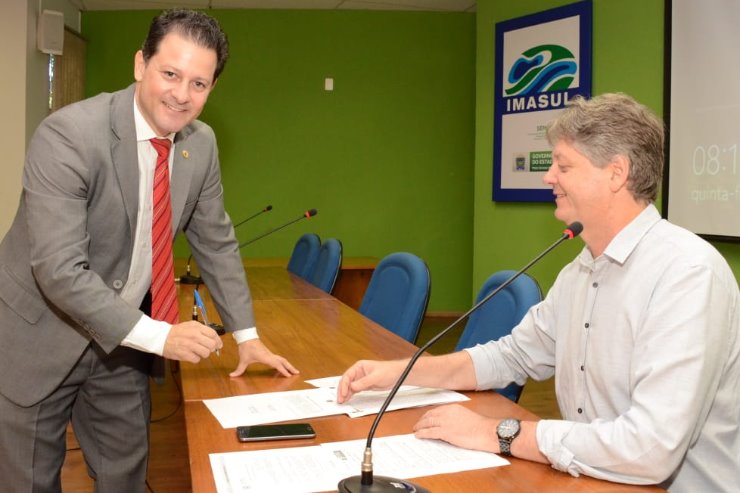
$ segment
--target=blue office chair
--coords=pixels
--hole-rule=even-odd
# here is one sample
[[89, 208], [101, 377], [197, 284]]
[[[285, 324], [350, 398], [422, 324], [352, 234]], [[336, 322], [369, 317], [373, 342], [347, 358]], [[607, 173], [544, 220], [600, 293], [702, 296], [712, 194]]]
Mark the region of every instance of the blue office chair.
[[307, 233], [299, 237], [292, 252], [287, 268], [287, 270], [301, 277], [306, 280], [308, 280], [318, 258], [321, 242], [319, 236], [314, 233]]
[[342, 244], [337, 238], [329, 238], [321, 245], [318, 257], [313, 270], [309, 277], [309, 282], [326, 292], [331, 293], [336, 282], [342, 261]]
[[[511, 333], [512, 329], [519, 323], [530, 307], [543, 299], [538, 283], [530, 276], [523, 272], [519, 277], [486, 303], [470, 316], [457, 344], [455, 351], [485, 343], [491, 340], [496, 340]], [[495, 273], [488, 278], [480, 289], [476, 300], [476, 304], [513, 275], [516, 271], [504, 270]], [[521, 394], [523, 387], [512, 382], [506, 387], [496, 391], [513, 401], [517, 402]]]
[[426, 263], [414, 254], [403, 252], [388, 255], [381, 260], [374, 271], [360, 305], [359, 312], [410, 342], [415, 343], [428, 303], [430, 292], [430, 274]]

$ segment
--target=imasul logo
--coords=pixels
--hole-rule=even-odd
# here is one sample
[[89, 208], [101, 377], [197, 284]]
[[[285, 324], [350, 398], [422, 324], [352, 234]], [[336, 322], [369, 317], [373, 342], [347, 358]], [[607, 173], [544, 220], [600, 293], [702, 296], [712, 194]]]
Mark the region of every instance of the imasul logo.
[[577, 63], [572, 52], [563, 46], [551, 44], [544, 44], [527, 49], [512, 65], [507, 78], [509, 86], [505, 91], [507, 96], [529, 96], [541, 93], [563, 91], [569, 88], [574, 81], [577, 70]]

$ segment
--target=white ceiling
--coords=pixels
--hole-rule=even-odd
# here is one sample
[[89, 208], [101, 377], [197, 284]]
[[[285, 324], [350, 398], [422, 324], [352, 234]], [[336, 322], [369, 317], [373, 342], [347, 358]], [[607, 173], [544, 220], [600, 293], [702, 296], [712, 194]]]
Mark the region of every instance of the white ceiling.
[[69, 0], [81, 11], [102, 10], [134, 10], [149, 9], [156, 10], [177, 7], [201, 9], [312, 9], [335, 10], [396, 10], [476, 12], [476, 0]]

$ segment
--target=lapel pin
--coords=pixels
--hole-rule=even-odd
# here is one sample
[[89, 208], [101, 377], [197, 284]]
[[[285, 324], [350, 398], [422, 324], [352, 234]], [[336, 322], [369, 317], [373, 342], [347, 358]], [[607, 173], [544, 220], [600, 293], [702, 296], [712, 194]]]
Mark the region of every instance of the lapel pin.
[[186, 159], [190, 158], [189, 157], [189, 152], [186, 150], [182, 150], [182, 156]]

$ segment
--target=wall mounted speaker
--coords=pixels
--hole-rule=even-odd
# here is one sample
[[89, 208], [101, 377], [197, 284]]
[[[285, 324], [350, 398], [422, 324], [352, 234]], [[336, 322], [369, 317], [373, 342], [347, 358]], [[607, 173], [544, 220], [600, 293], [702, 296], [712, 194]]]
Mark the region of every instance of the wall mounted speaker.
[[37, 29], [37, 45], [39, 50], [44, 53], [56, 55], [63, 55], [64, 27], [64, 13], [50, 10], [43, 10], [39, 18]]

